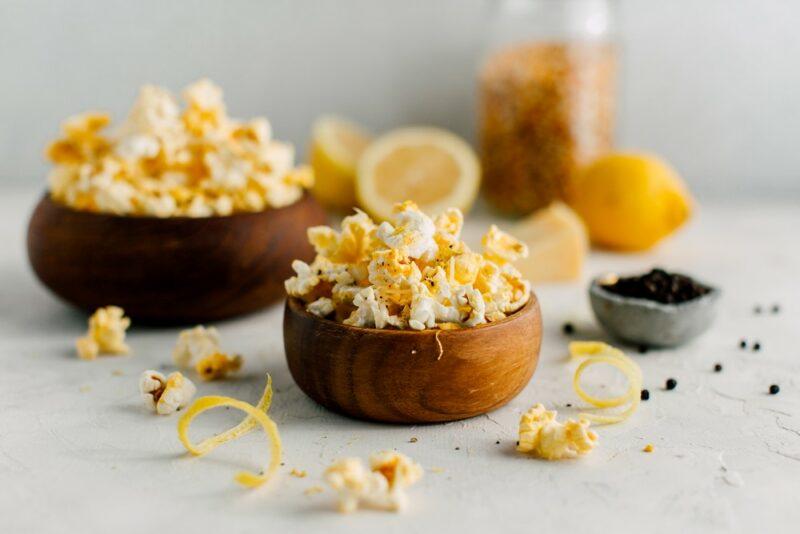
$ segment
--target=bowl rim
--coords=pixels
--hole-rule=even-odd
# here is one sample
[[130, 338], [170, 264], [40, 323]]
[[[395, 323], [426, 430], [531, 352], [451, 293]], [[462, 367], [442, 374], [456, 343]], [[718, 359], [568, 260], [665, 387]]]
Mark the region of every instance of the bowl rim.
[[320, 323], [332, 325], [348, 331], [378, 335], [425, 336], [460, 334], [499, 327], [515, 321], [532, 313], [539, 308], [538, 299], [534, 291], [531, 291], [529, 298], [523, 306], [503, 319], [494, 322], [481, 324], [476, 326], [449, 330], [444, 330], [437, 328], [427, 328], [423, 330], [387, 328], [382, 329], [369, 327], [360, 327], [346, 324], [330, 319], [315, 315], [307, 311], [300, 298], [292, 296], [287, 296], [286, 307], [291, 308], [293, 312], [307, 317]]
[[[589, 289], [590, 295], [594, 295], [617, 304], [625, 304], [669, 312], [673, 312], [683, 308], [695, 306], [705, 302], [712, 302], [717, 300], [722, 292], [720, 288], [695, 277], [681, 273], [677, 273], [691, 278], [697, 282], [709, 288], [709, 292], [693, 299], [678, 303], [662, 303], [657, 301], [639, 297], [631, 297], [619, 295], [604, 288], [601, 280], [605, 278], [610, 274], [620, 276], [619, 273], [608, 272], [604, 274], [596, 276], [592, 279]], [[636, 276], [635, 274], [621, 276]]]
[[295, 207], [301, 203], [310, 199], [314, 200], [313, 196], [308, 189], [305, 189], [302, 196], [296, 201], [288, 205], [280, 207], [269, 207], [260, 211], [244, 212], [235, 212], [228, 215], [216, 215], [200, 217], [193, 217], [185, 215], [164, 217], [159, 217], [151, 215], [124, 215], [106, 212], [97, 212], [85, 210], [79, 210], [55, 200], [52, 195], [49, 188], [46, 188], [42, 194], [40, 199], [37, 205], [46, 202], [56, 208], [75, 214], [88, 217], [93, 217], [99, 220], [104, 219], [146, 221], [216, 221], [225, 220], [251, 218]]

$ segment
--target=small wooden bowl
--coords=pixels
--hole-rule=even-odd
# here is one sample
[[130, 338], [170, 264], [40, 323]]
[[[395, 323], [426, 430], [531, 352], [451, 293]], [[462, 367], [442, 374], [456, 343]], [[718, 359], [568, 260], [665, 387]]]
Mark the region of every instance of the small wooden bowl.
[[541, 314], [534, 294], [521, 310], [499, 322], [458, 330], [407, 331], [352, 327], [308, 313], [302, 301], [291, 297], [286, 302], [283, 327], [285, 351], [290, 371], [298, 386], [315, 401], [329, 409], [359, 419], [398, 423], [429, 423], [459, 420], [486, 413], [506, 404], [526, 386], [536, 368], [541, 341]]
[[283, 281], [292, 274], [290, 265], [293, 259], [310, 260], [314, 255], [304, 232], [308, 226], [325, 223], [327, 217], [314, 199], [308, 195], [293, 205], [278, 209], [220, 217], [188, 218], [127, 217], [78, 211], [55, 202], [46, 194], [34, 210], [28, 227], [27, 246], [31, 266], [42, 283], [63, 299], [87, 311], [111, 304], [120, 306], [136, 321], [159, 324], [182, 324], [214, 321], [254, 311], [285, 296]]

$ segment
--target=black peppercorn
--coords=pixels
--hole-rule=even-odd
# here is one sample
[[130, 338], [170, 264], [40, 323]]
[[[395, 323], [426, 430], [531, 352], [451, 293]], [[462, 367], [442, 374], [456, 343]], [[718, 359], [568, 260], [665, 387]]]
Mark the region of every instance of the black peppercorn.
[[649, 400], [650, 396], [650, 394], [649, 390], [645, 389], [643, 389], [642, 391], [641, 389], [640, 397], [642, 401], [646, 401]]
[[755, 342], [753, 345], [752, 350], [758, 352], [756, 351], [760, 351], [761, 347], [760, 343], [759, 342]]
[[714, 372], [718, 372], [717, 373], [721, 372], [723, 368], [721, 364], [720, 363], [716, 363], [714, 366]]
[[562, 330], [565, 335], [570, 335], [574, 333], [574, 325], [568, 322], [563, 324]]
[[460, 447], [455, 447], [455, 450], [460, 450]]
[[769, 388], [769, 394], [774, 395], [778, 394], [780, 391], [780, 387], [776, 384], [771, 384]]
[[755, 306], [753, 310], [755, 314], [761, 314], [762, 310], [761, 306]]
[[677, 380], [673, 378], [669, 378], [666, 382], [665, 386], [667, 390], [674, 390], [677, 386]]
[[775, 314], [779, 313], [781, 308], [779, 304], [774, 304], [771, 309], [772, 313]]
[[741, 349], [745, 349], [747, 347], [747, 343], [745, 339], [742, 339], [739, 344], [739, 346]]
[[497, 440], [496, 443], [497, 444], [499, 445], [501, 443], [500, 440]]

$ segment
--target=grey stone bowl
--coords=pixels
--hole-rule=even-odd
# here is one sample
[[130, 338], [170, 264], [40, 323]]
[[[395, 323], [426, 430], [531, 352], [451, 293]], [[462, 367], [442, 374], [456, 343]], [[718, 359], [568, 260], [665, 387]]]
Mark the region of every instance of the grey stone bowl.
[[598, 321], [611, 335], [626, 342], [653, 347], [673, 347], [681, 345], [693, 339], [706, 331], [715, 319], [721, 290], [701, 282], [712, 290], [708, 293], [695, 299], [680, 304], [665, 304], [646, 299], [626, 297], [615, 294], [603, 288], [602, 282], [607, 276], [594, 278], [589, 289], [591, 305]]

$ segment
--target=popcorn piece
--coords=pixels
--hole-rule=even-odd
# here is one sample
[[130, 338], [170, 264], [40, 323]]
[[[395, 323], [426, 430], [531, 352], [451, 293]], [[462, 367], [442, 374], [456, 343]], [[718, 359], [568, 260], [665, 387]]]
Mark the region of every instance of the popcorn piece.
[[168, 415], [188, 405], [196, 392], [196, 388], [193, 383], [179, 372], [172, 373], [167, 377], [155, 370], [146, 370], [140, 377], [139, 386], [140, 392], [146, 405], [160, 415]]
[[207, 328], [203, 326], [199, 325], [191, 329], [181, 331], [179, 337], [173, 352], [173, 359], [176, 365], [183, 368], [189, 368], [197, 361], [220, 351], [220, 337], [216, 328], [212, 327]]
[[240, 370], [243, 363], [243, 358], [238, 355], [230, 356], [220, 352], [216, 352], [199, 360], [195, 367], [196, 371], [204, 381], [208, 381], [225, 378], [230, 374]]
[[432, 220], [423, 214], [413, 202], [408, 201], [395, 207], [394, 225], [388, 222], [384, 222], [377, 228], [376, 236], [390, 248], [400, 250], [412, 258], [418, 259], [435, 253], [438, 248], [434, 239], [436, 227]]
[[124, 316], [124, 312], [121, 308], [114, 306], [108, 306], [96, 310], [89, 320], [89, 328], [86, 336], [76, 340], [76, 348], [79, 358], [93, 360], [100, 354], [127, 354], [131, 348], [125, 343], [125, 333], [130, 324], [130, 319]]
[[370, 459], [370, 470], [366, 468], [361, 460], [356, 458], [347, 458], [337, 461], [326, 470], [324, 476], [326, 482], [339, 494], [339, 510], [343, 513], [350, 513], [356, 510], [360, 502], [373, 508], [394, 511], [402, 511], [407, 505], [406, 488], [418, 481], [423, 476], [423, 469], [405, 455], [395, 452], [385, 451], [374, 455]]
[[266, 119], [256, 118], [246, 122], [238, 121], [227, 116], [221, 89], [205, 78], [193, 84], [182, 93], [187, 104], [183, 112], [170, 91], [151, 85], [143, 86], [126, 120], [110, 134], [103, 131], [111, 119], [102, 113], [88, 113], [70, 118], [62, 125], [63, 136], [48, 147], [46, 155], [55, 165], [48, 177], [52, 199], [76, 209], [125, 215], [207, 217], [290, 205], [301, 198], [304, 190], [313, 186], [313, 174], [308, 166], [294, 167], [294, 147], [272, 139], [271, 129]]
[[330, 315], [335, 311], [335, 307], [332, 299], [326, 297], [322, 297], [314, 301], [307, 306], [308, 312], [321, 317], [326, 317]]
[[588, 429], [590, 424], [587, 420], [576, 421], [571, 419], [562, 424], [556, 420], [557, 411], [547, 411], [542, 404], [537, 404], [521, 416], [519, 427], [519, 441], [517, 447], [518, 451], [532, 454], [547, 460], [554, 460], [575, 458], [591, 451], [597, 443], [598, 436]]
[[499, 265], [503, 265], [528, 256], [528, 246], [502, 231], [493, 224], [486, 235], [482, 238], [482, 242], [485, 256]]

